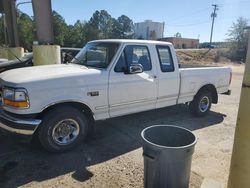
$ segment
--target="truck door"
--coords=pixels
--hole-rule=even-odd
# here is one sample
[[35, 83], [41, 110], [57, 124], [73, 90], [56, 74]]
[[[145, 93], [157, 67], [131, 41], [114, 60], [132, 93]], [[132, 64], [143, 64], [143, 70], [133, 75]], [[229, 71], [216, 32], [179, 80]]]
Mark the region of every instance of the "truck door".
[[[156, 108], [159, 108], [172, 105], [175, 105], [177, 102], [179, 91], [180, 82], [180, 78], [178, 66], [177, 59], [175, 54], [172, 54], [171, 48], [169, 46], [165, 45], [156, 45], [156, 53], [158, 57], [158, 79], [158, 94], [157, 99]], [[176, 63], [173, 62], [175, 61]]]
[[[118, 60], [115, 65], [110, 72], [109, 83], [109, 112], [111, 117], [142, 111], [151, 109], [155, 109], [157, 93], [156, 69], [152, 62], [148, 46], [144, 45], [128, 45], [124, 47], [124, 48]], [[141, 64], [143, 68], [143, 73], [129, 74], [128, 69], [131, 64]]]

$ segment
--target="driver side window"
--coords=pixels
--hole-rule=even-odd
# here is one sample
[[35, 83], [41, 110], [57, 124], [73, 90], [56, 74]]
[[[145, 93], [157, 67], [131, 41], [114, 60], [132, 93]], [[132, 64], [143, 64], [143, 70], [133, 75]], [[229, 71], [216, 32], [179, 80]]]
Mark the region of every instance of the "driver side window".
[[127, 46], [126, 46], [119, 59], [114, 69], [115, 72], [122, 72], [126, 71], [131, 64], [141, 64], [143, 68], [144, 71], [150, 71], [152, 68], [151, 61], [149, 53], [147, 46], [135, 45], [129, 45]]
[[123, 72], [127, 70], [127, 67], [125, 59], [125, 55], [124, 51], [123, 51], [119, 59], [118, 60], [114, 70], [116, 72]]

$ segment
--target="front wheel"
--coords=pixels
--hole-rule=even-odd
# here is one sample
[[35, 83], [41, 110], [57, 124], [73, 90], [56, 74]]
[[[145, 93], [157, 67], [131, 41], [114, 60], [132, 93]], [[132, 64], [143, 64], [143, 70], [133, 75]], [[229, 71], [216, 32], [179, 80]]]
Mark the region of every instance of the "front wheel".
[[49, 111], [44, 117], [40, 128], [38, 133], [39, 139], [43, 147], [48, 150], [54, 152], [59, 152], [71, 149], [84, 139], [87, 135], [88, 129], [88, 122], [84, 114], [80, 111], [72, 107], [66, 107], [57, 108]]
[[197, 117], [201, 117], [206, 115], [209, 111], [211, 107], [212, 101], [211, 93], [208, 91], [201, 91], [195, 96], [193, 100], [189, 105], [190, 110], [192, 115], [193, 115]]

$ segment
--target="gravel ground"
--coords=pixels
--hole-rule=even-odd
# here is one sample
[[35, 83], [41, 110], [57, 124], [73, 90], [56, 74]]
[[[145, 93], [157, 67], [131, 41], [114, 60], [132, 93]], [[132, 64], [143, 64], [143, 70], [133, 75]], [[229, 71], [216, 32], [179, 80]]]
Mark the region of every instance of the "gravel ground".
[[167, 124], [181, 126], [194, 131], [198, 138], [198, 142], [193, 157], [190, 187], [195, 188], [200, 186], [204, 178], [210, 178], [226, 185], [232, 149], [233, 139], [240, 95], [240, 91], [244, 67], [243, 65], [231, 65], [233, 69], [233, 80], [231, 85], [232, 95], [228, 96], [220, 95], [218, 104], [212, 106], [211, 112], [205, 118], [195, 118], [190, 115], [185, 105], [181, 105], [145, 112], [97, 122], [95, 136], [72, 151], [66, 153], [56, 154], [50, 154], [45, 151], [37, 144], [30, 145], [21, 143], [15, 138], [6, 136], [0, 133], [0, 187], [88, 187], [106, 188], [129, 187], [143, 187], [143, 163], [140, 132], [146, 127], [156, 124]]

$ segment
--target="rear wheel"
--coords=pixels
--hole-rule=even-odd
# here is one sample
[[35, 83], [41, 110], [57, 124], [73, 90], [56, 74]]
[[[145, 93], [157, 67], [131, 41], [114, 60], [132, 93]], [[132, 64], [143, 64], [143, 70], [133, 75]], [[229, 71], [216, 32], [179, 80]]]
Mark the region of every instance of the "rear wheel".
[[77, 109], [70, 107], [65, 106], [51, 110], [44, 116], [41, 126], [38, 133], [39, 140], [45, 149], [55, 152], [59, 152], [71, 149], [84, 139], [86, 138], [89, 124], [85, 116], [82, 112]]
[[192, 114], [193, 115], [197, 117], [201, 117], [206, 115], [209, 111], [211, 107], [212, 101], [211, 92], [207, 91], [200, 91], [194, 98], [193, 100], [189, 105], [190, 110]]

